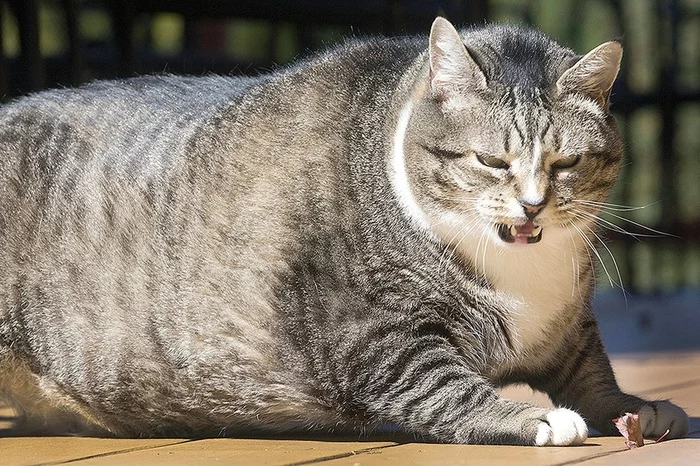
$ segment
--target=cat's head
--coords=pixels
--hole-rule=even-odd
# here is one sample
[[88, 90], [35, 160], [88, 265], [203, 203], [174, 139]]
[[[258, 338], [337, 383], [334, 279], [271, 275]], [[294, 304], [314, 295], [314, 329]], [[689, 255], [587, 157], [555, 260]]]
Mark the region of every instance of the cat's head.
[[610, 91], [619, 69], [622, 51], [617, 41], [603, 44], [582, 57], [552, 41], [539, 32], [516, 27], [492, 26], [464, 32], [462, 38], [447, 20], [438, 18], [432, 26], [426, 63], [412, 98], [402, 109], [394, 135], [393, 155], [394, 185], [404, 206], [415, 221], [434, 231], [447, 242], [456, 242], [466, 235], [492, 241], [505, 247], [528, 247], [550, 237], [561, 237], [566, 228], [586, 228], [600, 203], [607, 197], [617, 176], [622, 156], [622, 146], [616, 125], [608, 110]]

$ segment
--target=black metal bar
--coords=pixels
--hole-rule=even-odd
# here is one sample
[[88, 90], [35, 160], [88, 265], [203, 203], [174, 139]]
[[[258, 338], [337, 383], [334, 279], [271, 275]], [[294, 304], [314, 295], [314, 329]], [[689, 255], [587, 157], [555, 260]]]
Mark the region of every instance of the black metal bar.
[[79, 85], [83, 80], [84, 59], [82, 38], [80, 31], [79, 15], [80, 9], [79, 0], [62, 0], [61, 2], [65, 13], [66, 25], [69, 49], [69, 54], [68, 58], [69, 62], [70, 85]]
[[0, 103], [6, 99], [8, 91], [7, 78], [7, 66], [5, 58], [4, 43], [2, 39], [4, 37], [3, 32], [4, 18], [5, 14], [4, 7], [4, 3], [0, 0]]
[[[660, 93], [662, 97], [659, 107], [662, 117], [662, 125], [660, 138], [661, 188], [661, 223], [664, 227], [677, 221], [677, 210], [678, 196], [676, 190], [675, 176], [677, 165], [675, 146], [675, 138], [677, 107], [676, 92], [676, 81], [678, 61], [678, 42], [680, 9], [677, 0], [664, 0], [659, 2], [661, 24], [666, 30], [669, 41], [666, 45], [663, 64], [660, 74]], [[683, 255], [679, 255], [678, 259], [679, 269], [682, 269]]]
[[45, 83], [43, 61], [41, 55], [39, 39], [39, 0], [9, 0], [9, 4], [17, 20], [19, 28], [19, 35], [21, 51], [20, 60], [22, 71], [23, 92], [34, 91], [43, 88]]

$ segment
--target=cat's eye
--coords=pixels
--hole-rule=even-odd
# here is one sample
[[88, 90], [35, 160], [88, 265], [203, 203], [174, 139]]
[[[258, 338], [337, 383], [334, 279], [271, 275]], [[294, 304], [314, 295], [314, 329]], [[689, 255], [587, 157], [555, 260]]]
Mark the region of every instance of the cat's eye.
[[569, 156], [560, 158], [551, 164], [552, 169], [566, 169], [571, 168], [578, 164], [580, 160], [580, 156], [576, 155], [572, 155], [574, 156]]
[[507, 169], [511, 166], [502, 159], [498, 158], [498, 157], [480, 154], [475, 152], [476, 159], [483, 165], [491, 168], [502, 169]]

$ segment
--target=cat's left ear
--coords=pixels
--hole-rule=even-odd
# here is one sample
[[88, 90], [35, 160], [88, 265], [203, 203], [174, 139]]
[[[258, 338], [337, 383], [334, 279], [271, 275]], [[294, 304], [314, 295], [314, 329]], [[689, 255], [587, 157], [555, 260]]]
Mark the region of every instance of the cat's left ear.
[[442, 17], [437, 17], [433, 23], [430, 34], [429, 43], [430, 78], [431, 91], [438, 100], [444, 101], [459, 94], [466, 92], [487, 88], [486, 78], [477, 64], [469, 54], [460, 37], [458, 32], [450, 22]]
[[557, 81], [556, 86], [559, 95], [570, 93], [581, 93], [593, 99], [604, 109], [608, 109], [611, 89], [619, 71], [622, 57], [622, 47], [619, 42], [611, 41], [597, 47], [584, 56], [571, 67], [565, 71]]

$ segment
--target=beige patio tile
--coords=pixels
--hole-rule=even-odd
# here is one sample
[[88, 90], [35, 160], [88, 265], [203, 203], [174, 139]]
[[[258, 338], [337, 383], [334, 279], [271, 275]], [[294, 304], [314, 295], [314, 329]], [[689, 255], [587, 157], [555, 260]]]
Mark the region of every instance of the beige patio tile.
[[241, 465], [284, 465], [294, 463], [316, 462], [325, 458], [348, 456], [354, 457], [368, 450], [374, 449], [379, 450], [396, 444], [392, 442], [357, 442], [343, 441], [240, 439], [207, 439], [176, 445], [90, 459], [77, 463], [83, 465], [137, 465], [210, 464], [217, 463]]
[[664, 442], [657, 444], [646, 444], [643, 448], [639, 448], [618, 453], [614, 455], [593, 458], [581, 464], [585, 466], [608, 465], [630, 465], [639, 466], [652, 465], [675, 466], [688, 466], [700, 464], [700, 438], [693, 438], [691, 439], [683, 439]]
[[181, 439], [111, 439], [67, 437], [8, 437], [0, 439], [0, 464], [5, 466], [16, 465], [51, 464], [58, 464], [68, 461], [74, 461], [81, 458], [110, 454], [129, 452], [152, 448], [158, 446], [171, 445], [186, 441]]
[[425, 466], [452, 465], [482, 465], [487, 466], [498, 465], [511, 466], [515, 464], [554, 465], [574, 461], [579, 461], [599, 455], [622, 451], [626, 449], [620, 438], [594, 438], [588, 440], [585, 445], [574, 447], [527, 447], [452, 445], [412, 443], [370, 452], [351, 458], [342, 458], [324, 462], [323, 465], [343, 465], [364, 466], [387, 465]]

